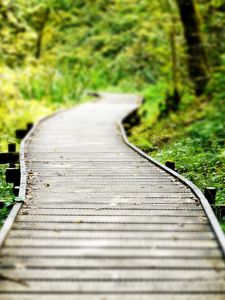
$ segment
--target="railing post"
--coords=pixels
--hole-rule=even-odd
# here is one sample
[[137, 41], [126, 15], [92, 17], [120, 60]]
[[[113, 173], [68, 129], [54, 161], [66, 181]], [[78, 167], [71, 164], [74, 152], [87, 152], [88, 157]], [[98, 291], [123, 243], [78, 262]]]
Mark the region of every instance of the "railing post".
[[16, 152], [16, 143], [9, 143], [8, 146], [8, 152]]
[[27, 123], [27, 132], [29, 132], [32, 128], [33, 127], [33, 123]]
[[[16, 151], [16, 144], [14, 143], [9, 143], [8, 146], [8, 153], [15, 153]], [[10, 163], [9, 166], [11, 168], [15, 168], [16, 164], [15, 166], [15, 163]]]
[[165, 166], [175, 171], [175, 162], [171, 161], [166, 161], [165, 164]]
[[215, 205], [216, 195], [216, 189], [213, 187], [206, 187], [204, 190], [204, 194], [206, 198], [211, 205]]
[[[18, 194], [18, 188], [17, 188], [20, 184], [20, 168], [16, 167], [16, 162], [9, 162], [9, 167], [5, 169], [6, 182], [14, 184], [13, 185], [13, 190], [15, 195], [17, 196]], [[8, 146], [8, 150], [9, 156], [11, 152], [11, 155], [16, 153], [16, 143], [9, 143]]]

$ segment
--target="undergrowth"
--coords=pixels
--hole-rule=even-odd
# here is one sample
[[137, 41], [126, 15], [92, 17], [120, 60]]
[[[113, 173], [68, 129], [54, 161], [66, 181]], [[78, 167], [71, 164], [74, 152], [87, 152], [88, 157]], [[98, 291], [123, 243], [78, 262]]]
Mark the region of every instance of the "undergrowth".
[[[159, 114], [159, 108], [160, 99], [163, 94], [163, 90], [156, 87], [150, 89], [150, 97], [147, 97], [144, 106], [138, 111], [141, 118], [141, 124], [133, 128], [131, 132], [130, 140], [143, 150], [163, 164], [167, 161], [174, 161], [178, 172], [193, 182], [203, 191], [205, 187], [213, 186], [217, 189], [216, 203], [225, 203], [224, 173], [225, 171], [225, 153], [224, 146], [225, 134], [224, 129], [225, 117], [224, 94], [221, 83], [222, 77], [217, 74], [209, 87], [209, 95], [200, 98], [196, 98], [192, 95], [183, 95], [182, 105], [177, 113], [170, 113], [167, 117], [162, 119], [158, 118]], [[209, 96], [211, 92], [216, 90], [213, 96]], [[224, 230], [225, 228], [225, 220], [222, 220]], [[159, 96], [157, 91], [161, 91]], [[155, 97], [154, 101], [151, 100]]]
[[[4, 173], [5, 169], [4, 167], [0, 167], [0, 228], [4, 221], [8, 215], [9, 211], [10, 211], [15, 198], [12, 191], [12, 187], [11, 185], [6, 183]], [[4, 198], [4, 202], [3, 200]]]

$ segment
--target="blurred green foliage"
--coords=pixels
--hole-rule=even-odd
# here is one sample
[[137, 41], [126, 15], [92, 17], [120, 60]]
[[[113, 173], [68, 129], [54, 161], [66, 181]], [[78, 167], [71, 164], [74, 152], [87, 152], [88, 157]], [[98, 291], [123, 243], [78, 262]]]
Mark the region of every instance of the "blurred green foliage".
[[[163, 74], [169, 81], [170, 73], [170, 60], [168, 30], [171, 22], [168, 12], [164, 12], [161, 8], [161, 4], [157, 1], [153, 1], [150, 5], [148, 1], [127, 0], [101, 1], [74, 1], [32, 0], [28, 2], [24, 0], [18, 0], [12, 1], [0, 0], [0, 37], [3, 42], [0, 46], [0, 69], [1, 78], [5, 77], [7, 81], [11, 80], [11, 73], [14, 72], [16, 92], [10, 97], [40, 100], [44, 100], [48, 102], [65, 102], [69, 100], [76, 101], [82, 94], [85, 89], [96, 89], [113, 85], [122, 85], [128, 86], [127, 81], [134, 89], [141, 88], [147, 83], [155, 83]], [[51, 10], [42, 30], [41, 52], [39, 60], [36, 58], [37, 46], [43, 15], [46, 9]], [[7, 91], [12, 89], [6, 86]]]
[[[16, 127], [20, 127], [32, 120], [34, 121], [41, 116], [59, 107], [72, 105], [82, 99], [86, 90], [110, 89], [116, 86], [118, 90], [127, 91], [142, 91], [160, 80], [165, 85], [169, 87], [171, 80], [171, 55], [169, 33], [173, 22], [164, 1], [130, 0], [82, 0], [77, 1], [71, 0], [29, 0], [0, 0], [0, 37], [2, 41], [0, 45], [0, 116], [3, 121], [0, 126], [1, 139], [0, 148], [5, 148], [5, 143], [12, 139], [13, 133]], [[177, 20], [178, 45], [180, 56], [184, 55], [182, 32], [182, 25]], [[185, 74], [185, 66], [181, 72]]]

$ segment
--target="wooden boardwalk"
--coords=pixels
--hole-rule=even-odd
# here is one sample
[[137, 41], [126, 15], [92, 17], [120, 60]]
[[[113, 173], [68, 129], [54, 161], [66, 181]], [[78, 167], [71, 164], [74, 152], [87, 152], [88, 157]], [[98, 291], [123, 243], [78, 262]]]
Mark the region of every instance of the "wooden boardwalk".
[[77, 300], [96, 299], [104, 300], [121, 299], [137, 300], [146, 299], [163, 300], [192, 299], [210, 300], [225, 299], [225, 266], [222, 252], [219, 243], [200, 202], [188, 187], [135, 152], [124, 143], [116, 121], [137, 105], [135, 96], [105, 95], [101, 101], [85, 104], [57, 115], [40, 124], [26, 145], [26, 158], [29, 177], [28, 193], [27, 198], [1, 250], [0, 300], [28, 300], [73, 299]]

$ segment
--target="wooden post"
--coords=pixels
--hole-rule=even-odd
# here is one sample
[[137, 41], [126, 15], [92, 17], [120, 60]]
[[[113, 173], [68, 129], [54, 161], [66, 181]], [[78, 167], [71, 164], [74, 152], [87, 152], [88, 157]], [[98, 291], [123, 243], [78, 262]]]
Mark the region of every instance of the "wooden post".
[[175, 162], [171, 161], [166, 161], [165, 166], [173, 170], [175, 170]]
[[8, 152], [16, 152], [16, 143], [9, 143], [8, 146]]
[[[16, 151], [16, 143], [9, 143], [8, 146], [8, 152], [11, 153], [15, 153]], [[15, 168], [15, 163], [11, 163], [10, 166], [10, 168]]]
[[15, 196], [18, 196], [19, 195], [19, 191], [20, 187], [18, 186], [14, 186], [14, 187], [13, 191]]
[[20, 185], [20, 169], [18, 168], [12, 167], [8, 167], [10, 168], [6, 168], [5, 177], [6, 175], [6, 182], [11, 183], [12, 183], [17, 186]]
[[14, 164], [18, 162], [19, 160], [19, 153], [15, 152], [10, 152], [6, 153], [0, 153], [0, 164]]
[[27, 132], [29, 132], [32, 128], [33, 127], [33, 123], [27, 123]]
[[27, 129], [17, 129], [15, 132], [16, 138], [18, 139], [22, 139], [26, 136], [27, 132]]
[[211, 205], [215, 205], [216, 195], [216, 189], [213, 187], [206, 187], [204, 190], [204, 194], [206, 198]]

